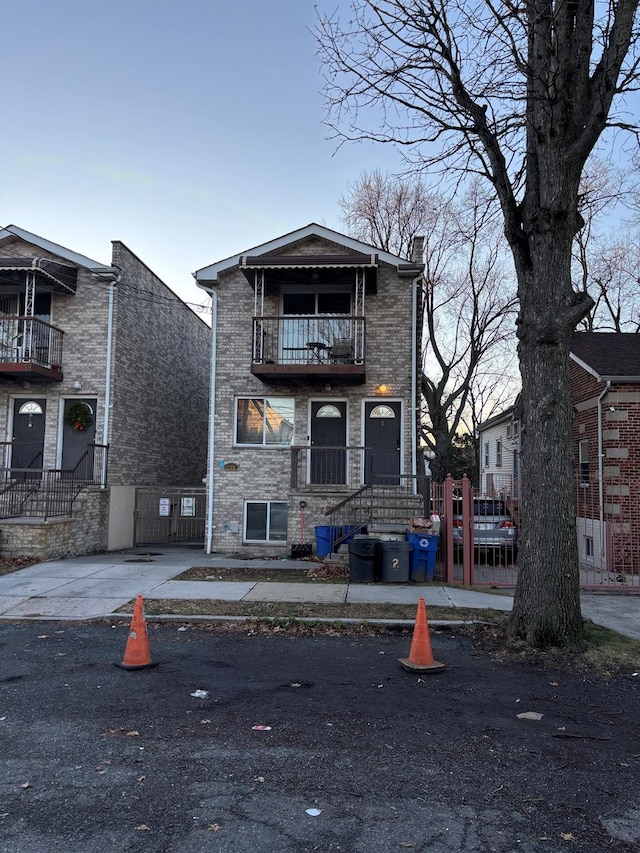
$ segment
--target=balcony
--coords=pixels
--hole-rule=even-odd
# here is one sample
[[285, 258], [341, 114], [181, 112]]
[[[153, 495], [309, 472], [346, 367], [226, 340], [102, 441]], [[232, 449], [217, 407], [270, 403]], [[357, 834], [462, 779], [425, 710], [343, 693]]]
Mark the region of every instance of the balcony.
[[280, 380], [290, 378], [311, 378], [321, 381], [360, 383], [366, 379], [365, 362], [365, 318], [345, 315], [315, 315], [305, 316], [253, 317], [252, 358], [251, 372], [262, 380]]
[[0, 377], [8, 377], [32, 381], [61, 381], [63, 377], [61, 368], [63, 331], [35, 317], [27, 316], [0, 316]]

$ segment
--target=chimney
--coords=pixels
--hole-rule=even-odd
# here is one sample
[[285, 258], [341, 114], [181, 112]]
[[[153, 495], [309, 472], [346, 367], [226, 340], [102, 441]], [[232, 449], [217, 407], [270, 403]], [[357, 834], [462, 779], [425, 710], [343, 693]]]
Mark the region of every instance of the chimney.
[[411, 256], [410, 260], [414, 263], [421, 266], [424, 261], [424, 246], [425, 236], [414, 236], [411, 246]]

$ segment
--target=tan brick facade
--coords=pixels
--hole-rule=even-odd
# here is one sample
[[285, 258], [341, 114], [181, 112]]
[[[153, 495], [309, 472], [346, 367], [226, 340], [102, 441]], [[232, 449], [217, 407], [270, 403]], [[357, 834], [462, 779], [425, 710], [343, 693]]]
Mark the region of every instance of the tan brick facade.
[[[210, 354], [210, 329], [156, 275], [120, 242], [113, 243], [113, 276], [92, 274], [87, 264], [79, 264], [76, 294], [51, 293], [50, 324], [63, 331], [62, 381], [34, 382], [0, 376], [0, 436], [10, 443], [16, 402], [34, 398], [46, 400], [43, 469], [61, 467], [65, 399], [95, 400], [95, 443], [109, 443], [108, 485], [201, 485], [206, 472]], [[51, 542], [52, 554], [95, 551], [106, 547], [108, 517], [90, 512], [86, 500], [75, 504], [86, 509], [81, 522], [44, 526], [34, 537], [34, 549], [43, 536]], [[6, 257], [45, 257], [61, 260], [55, 252], [16, 237], [3, 240], [0, 254]], [[112, 344], [110, 370], [107, 361], [110, 296], [112, 300]], [[108, 375], [110, 379], [110, 403], [105, 433], [105, 405]], [[72, 253], [62, 257], [67, 264]]]
[[[215, 457], [211, 466], [214, 473], [213, 551], [260, 555], [288, 553], [292, 543], [300, 541], [301, 501], [306, 502], [303, 540], [314, 543], [314, 526], [329, 524], [323, 511], [344, 498], [361, 484], [355, 451], [350, 460], [353, 469], [347, 485], [309, 489], [291, 489], [292, 450], [288, 447], [241, 447], [234, 441], [235, 407], [238, 397], [286, 397], [295, 400], [293, 445], [307, 448], [310, 444], [311, 404], [316, 402], [345, 404], [347, 420], [347, 445], [357, 447], [365, 445], [364, 422], [364, 401], [400, 403], [402, 471], [410, 472], [412, 451], [411, 421], [413, 416], [411, 356], [412, 278], [400, 278], [392, 265], [380, 262], [377, 271], [377, 292], [366, 294], [366, 382], [359, 384], [294, 377], [266, 382], [251, 374], [252, 344], [252, 319], [255, 309], [254, 290], [237, 266], [221, 273], [215, 287], [218, 297], [215, 422]], [[285, 501], [288, 506], [287, 542], [252, 544], [243, 541], [245, 501]], [[281, 251], [287, 255], [313, 256], [323, 254], [335, 255], [347, 252], [344, 245], [317, 237], [287, 244]], [[281, 315], [281, 295], [276, 271], [268, 271], [265, 286], [264, 315]], [[379, 385], [387, 385], [387, 394], [380, 394]]]

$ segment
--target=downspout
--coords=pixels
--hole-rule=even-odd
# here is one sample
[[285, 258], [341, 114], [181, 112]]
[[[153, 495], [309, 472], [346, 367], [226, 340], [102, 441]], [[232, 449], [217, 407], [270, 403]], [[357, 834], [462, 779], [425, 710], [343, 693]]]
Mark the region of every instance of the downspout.
[[599, 488], [599, 506], [600, 538], [601, 568], [606, 570], [607, 560], [606, 537], [604, 527], [604, 496], [603, 473], [603, 435], [602, 412], [602, 402], [605, 396], [609, 393], [611, 386], [611, 381], [607, 379], [605, 387], [597, 399], [598, 423], [598, 466]]
[[213, 510], [214, 488], [215, 456], [215, 423], [216, 401], [216, 362], [217, 340], [217, 323], [218, 295], [216, 291], [211, 290], [212, 306], [211, 370], [210, 383], [209, 430], [207, 481], [207, 506], [206, 529], [206, 553], [210, 555], [212, 551], [213, 529]]
[[418, 493], [418, 483], [417, 479], [418, 467], [417, 461], [418, 421], [420, 408], [418, 402], [418, 375], [417, 362], [418, 350], [417, 331], [418, 288], [422, 280], [422, 274], [413, 280], [412, 305], [412, 361], [411, 382], [412, 404], [411, 438], [412, 448], [411, 469], [414, 495]]
[[[107, 448], [110, 436], [110, 410], [113, 338], [115, 291], [115, 287], [120, 279], [119, 274], [116, 278], [111, 280], [109, 284], [108, 318], [106, 356], [104, 410], [102, 444]], [[107, 466], [107, 452], [104, 452], [102, 460], [101, 485], [102, 489], [106, 488]]]

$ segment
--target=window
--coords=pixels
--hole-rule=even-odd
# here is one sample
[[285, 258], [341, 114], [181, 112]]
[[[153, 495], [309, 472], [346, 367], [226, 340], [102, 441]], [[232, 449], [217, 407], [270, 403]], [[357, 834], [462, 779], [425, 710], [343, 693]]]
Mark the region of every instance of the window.
[[308, 345], [314, 342], [330, 349], [339, 340], [351, 340], [354, 334], [352, 322], [350, 318], [352, 307], [351, 290], [323, 290], [299, 292], [282, 292], [282, 313], [284, 320], [282, 329], [281, 356], [283, 361], [296, 363], [308, 356]]
[[241, 398], [236, 401], [236, 444], [240, 445], [261, 446], [288, 446], [292, 444], [294, 429], [294, 398]]
[[519, 436], [519, 424], [518, 420], [513, 422], [512, 435], [513, 439], [516, 440]]
[[584, 439], [579, 441], [579, 482], [581, 486], [589, 486], [589, 439]]
[[340, 418], [343, 416], [337, 406], [329, 404], [327, 404], [320, 407], [316, 413], [316, 417], [321, 418]]
[[506, 428], [506, 435], [507, 439], [511, 439], [512, 437], [512, 425], [508, 424]]
[[394, 410], [390, 407], [385, 405], [378, 405], [371, 410], [369, 417], [372, 418], [384, 418], [384, 419], [396, 417]]
[[585, 556], [589, 559], [593, 559], [594, 555], [594, 542], [593, 537], [587, 536], [584, 537], [585, 547]]
[[485, 442], [484, 445], [484, 468], [488, 468], [490, 463], [489, 442]]
[[244, 520], [244, 533], [243, 542], [285, 542], [287, 538], [288, 503], [279, 501], [246, 501], [245, 505]]
[[502, 442], [500, 437], [496, 441], [496, 467], [502, 467]]
[[42, 407], [37, 402], [33, 401], [29, 401], [21, 405], [18, 411], [19, 414], [36, 415], [42, 415], [43, 411]]

